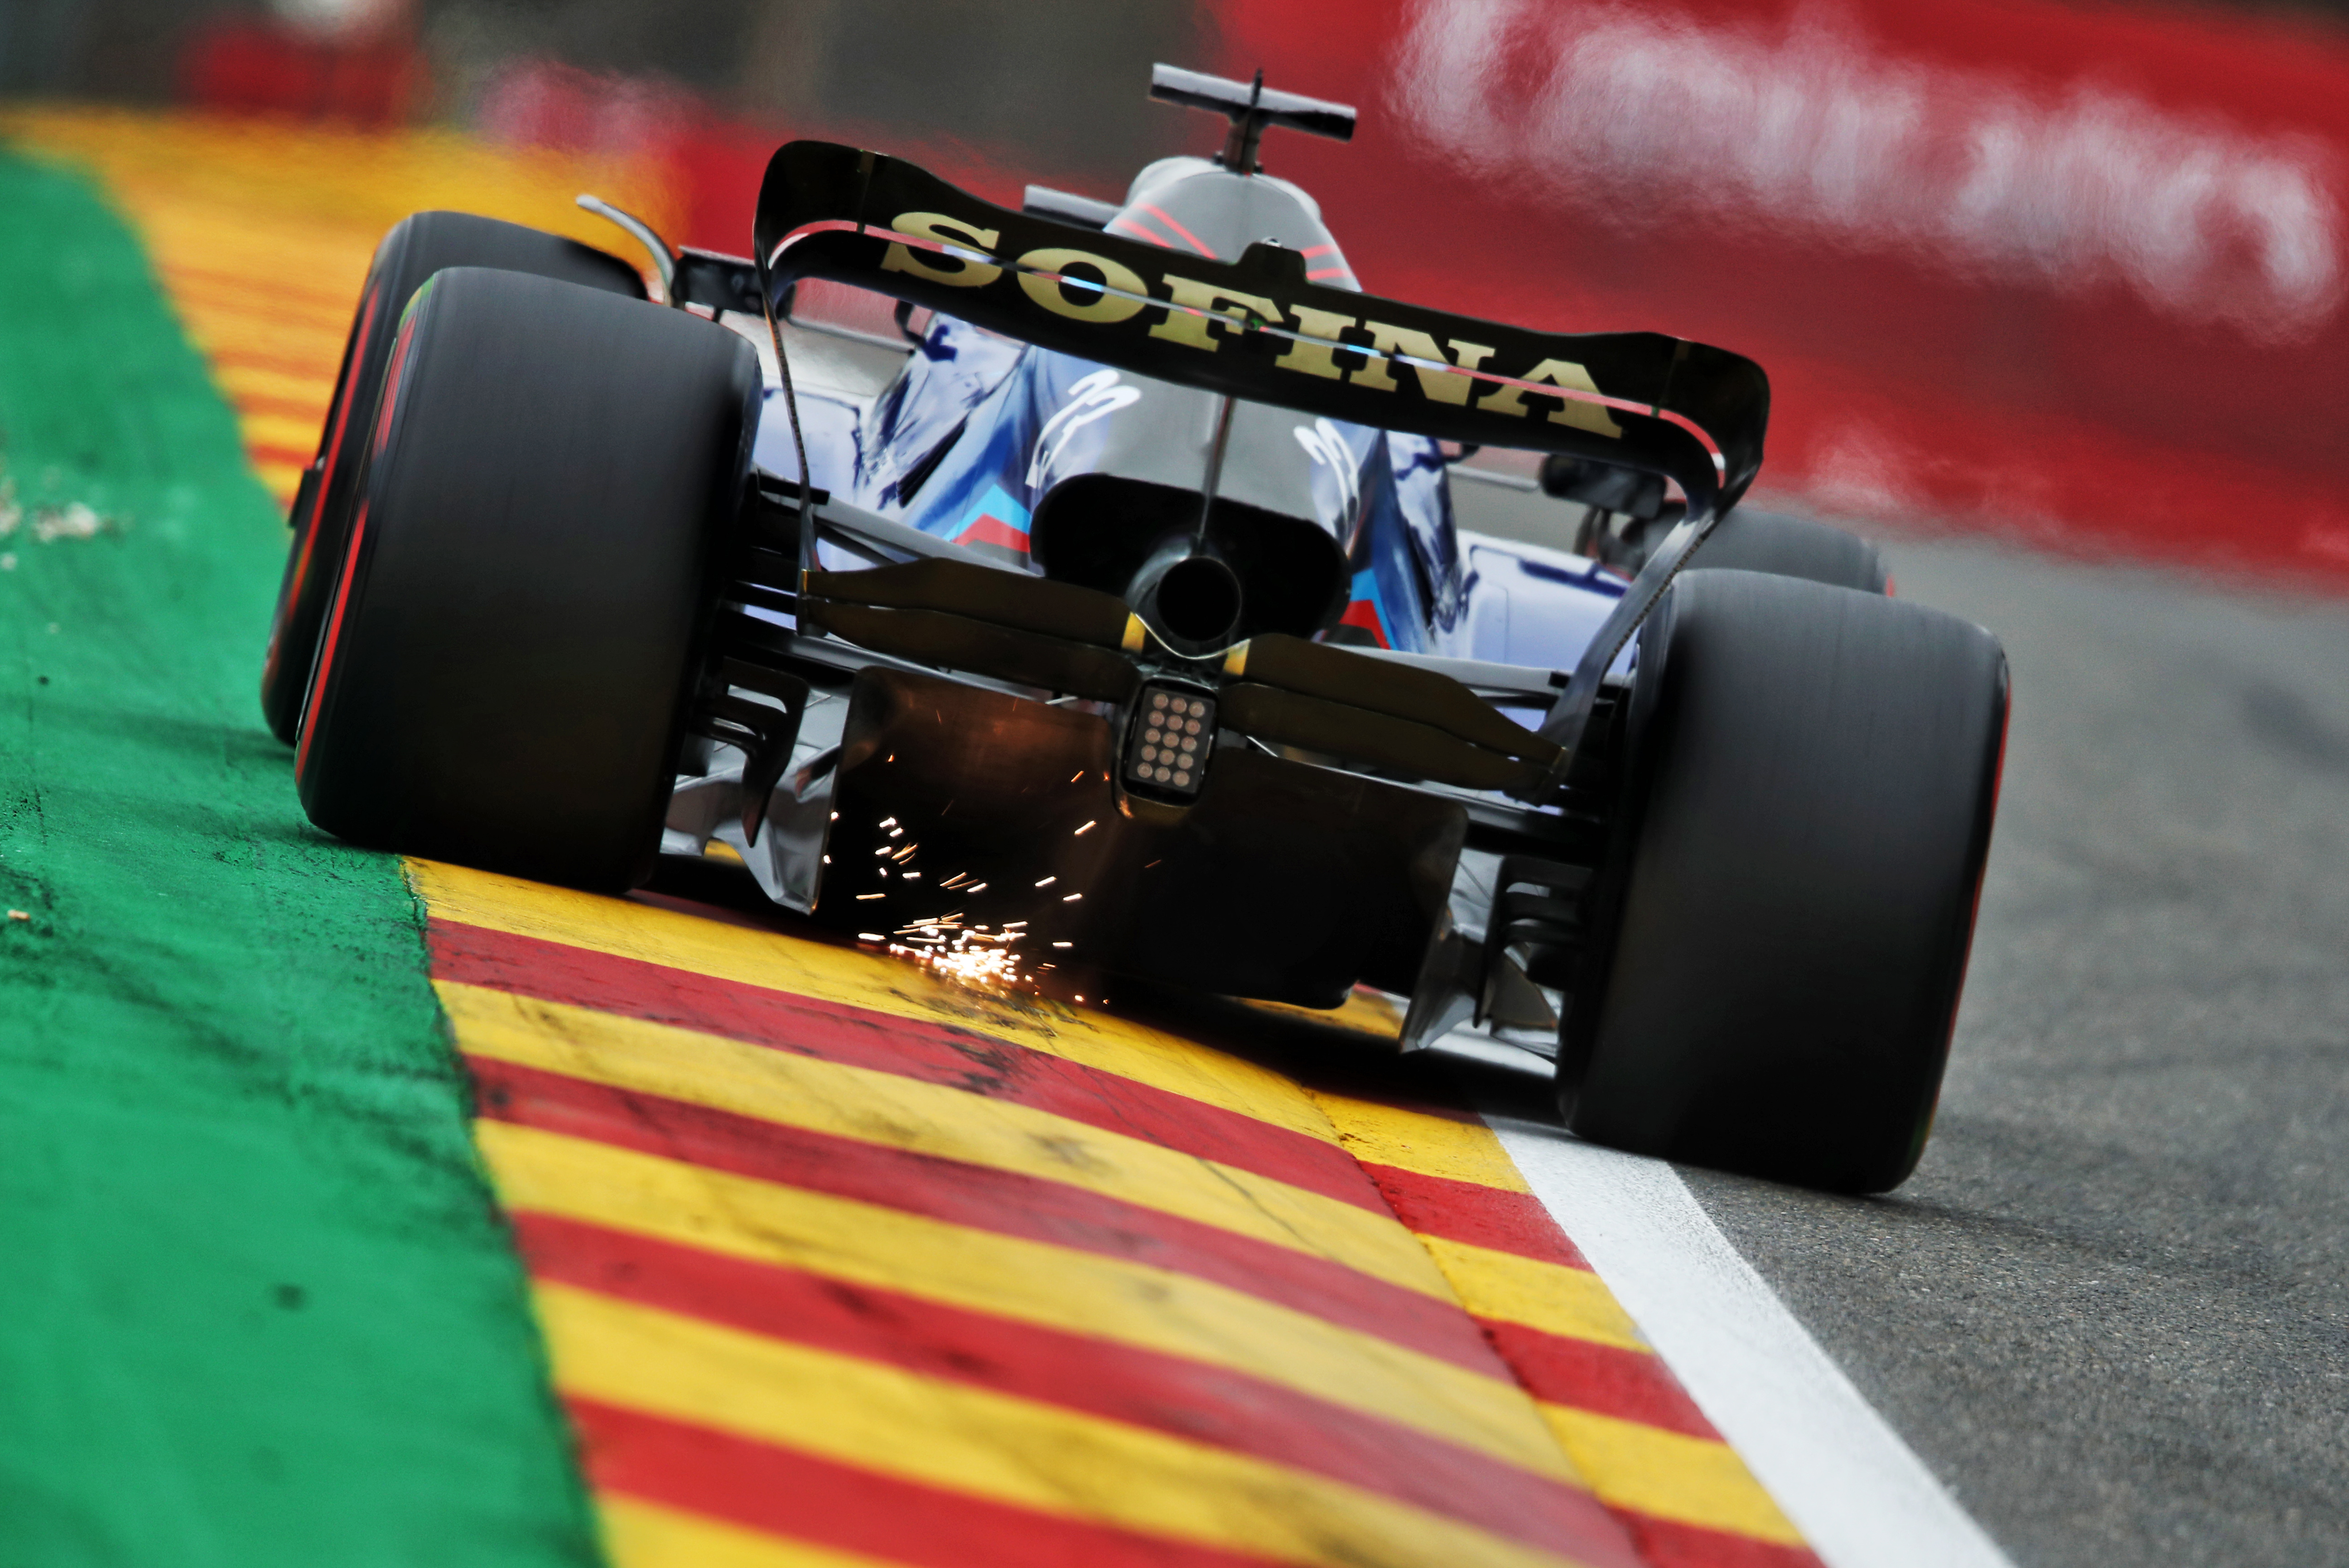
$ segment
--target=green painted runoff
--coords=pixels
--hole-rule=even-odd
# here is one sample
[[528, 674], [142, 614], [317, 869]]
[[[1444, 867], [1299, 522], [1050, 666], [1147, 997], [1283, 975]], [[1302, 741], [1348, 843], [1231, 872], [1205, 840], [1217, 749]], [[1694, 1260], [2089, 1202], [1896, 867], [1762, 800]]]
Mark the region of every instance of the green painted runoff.
[[265, 732], [255, 697], [260, 655], [285, 545], [276, 508], [246, 469], [232, 418], [172, 317], [132, 236], [82, 179], [0, 154], [0, 1568], [593, 1564], [600, 1556], [515, 1260], [471, 1147], [464, 1085], [427, 977], [419, 914], [393, 859], [327, 840], [300, 817], [287, 753]]

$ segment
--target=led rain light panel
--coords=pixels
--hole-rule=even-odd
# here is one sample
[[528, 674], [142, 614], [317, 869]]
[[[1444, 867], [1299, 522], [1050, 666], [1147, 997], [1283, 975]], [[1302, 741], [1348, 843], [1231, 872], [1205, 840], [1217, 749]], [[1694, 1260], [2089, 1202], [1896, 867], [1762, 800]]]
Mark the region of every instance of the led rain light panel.
[[1127, 784], [1144, 793], [1188, 798], [1195, 795], [1203, 784], [1207, 756], [1214, 741], [1216, 703], [1212, 698], [1191, 690], [1146, 684], [1137, 698], [1125, 749], [1124, 775]]

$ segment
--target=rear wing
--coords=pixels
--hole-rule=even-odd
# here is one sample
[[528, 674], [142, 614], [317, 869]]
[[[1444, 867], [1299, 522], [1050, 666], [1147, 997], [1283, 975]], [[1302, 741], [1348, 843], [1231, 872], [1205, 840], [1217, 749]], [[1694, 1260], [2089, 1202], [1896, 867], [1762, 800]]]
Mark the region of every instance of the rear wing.
[[1160, 379], [1354, 423], [1468, 443], [1563, 452], [1669, 476], [1682, 486], [1694, 516], [1718, 514], [1741, 496], [1759, 469], [1768, 410], [1768, 381], [1757, 364], [1728, 351], [1655, 333], [1545, 334], [1314, 285], [1301, 254], [1260, 243], [1229, 264], [992, 204], [895, 157], [804, 140], [780, 148], [766, 169], [754, 223], [760, 286], [771, 315], [781, 315], [785, 291], [804, 277], [838, 281], [927, 306], [1025, 342]]

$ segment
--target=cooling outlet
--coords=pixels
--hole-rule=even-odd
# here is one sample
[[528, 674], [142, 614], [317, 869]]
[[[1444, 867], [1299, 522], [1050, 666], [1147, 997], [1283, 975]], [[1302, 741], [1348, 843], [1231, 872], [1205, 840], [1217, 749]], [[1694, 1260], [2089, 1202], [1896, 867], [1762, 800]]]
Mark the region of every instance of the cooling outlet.
[[1030, 535], [1033, 558], [1048, 577], [1119, 595], [1176, 651], [1202, 657], [1260, 633], [1277, 631], [1309, 637], [1332, 623], [1344, 607], [1345, 560], [1334, 539], [1312, 522], [1221, 497], [1207, 504], [1197, 491], [1092, 472], [1056, 484], [1039, 503]]

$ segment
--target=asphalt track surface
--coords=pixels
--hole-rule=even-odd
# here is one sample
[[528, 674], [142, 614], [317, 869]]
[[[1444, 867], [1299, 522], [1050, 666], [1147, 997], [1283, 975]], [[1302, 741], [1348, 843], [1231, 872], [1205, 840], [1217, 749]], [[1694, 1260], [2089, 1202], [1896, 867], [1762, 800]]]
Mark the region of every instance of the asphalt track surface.
[[[1692, 1169], [1683, 1175], [1713, 1218], [1909, 1444], [2019, 1565], [2349, 1563], [2349, 602], [2148, 567], [2065, 560], [1985, 543], [1903, 539], [1888, 546], [1900, 595], [1990, 626], [2010, 652], [2015, 701], [2002, 804], [1964, 1003], [1933, 1140], [1917, 1175], [1890, 1199], [1852, 1201]], [[1470, 504], [1466, 521], [1506, 527], [1524, 509]]]
[[1964, 544], [1909, 542], [1890, 548], [1900, 595], [1991, 626], [2008, 647], [2016, 694], [2002, 805], [1965, 1002], [1934, 1138], [1917, 1175], [1889, 1200], [1843, 1201], [1695, 1171], [1687, 1178], [1713, 1216], [1870, 1398], [2019, 1564], [2349, 1563], [2349, 604]]

